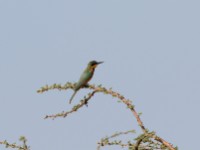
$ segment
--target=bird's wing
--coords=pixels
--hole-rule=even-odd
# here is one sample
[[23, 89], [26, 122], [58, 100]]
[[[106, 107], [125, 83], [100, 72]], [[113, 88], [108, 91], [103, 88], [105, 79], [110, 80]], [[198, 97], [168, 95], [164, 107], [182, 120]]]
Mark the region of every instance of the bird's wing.
[[80, 88], [84, 86], [89, 82], [93, 75], [93, 72], [87, 71], [88, 70], [84, 71], [79, 80], [76, 86], [75, 90], [79, 90]]

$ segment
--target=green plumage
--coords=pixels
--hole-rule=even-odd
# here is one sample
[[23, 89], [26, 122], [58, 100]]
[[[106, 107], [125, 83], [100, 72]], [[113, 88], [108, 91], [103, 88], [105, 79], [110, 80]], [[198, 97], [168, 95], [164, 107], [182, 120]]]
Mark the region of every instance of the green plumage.
[[89, 62], [87, 67], [82, 74], [79, 80], [76, 84], [74, 90], [74, 92], [69, 101], [70, 104], [71, 102], [79, 89], [87, 85], [87, 84], [91, 79], [93, 76], [95, 69], [97, 65], [102, 63], [104, 62], [100, 62], [93, 61]]

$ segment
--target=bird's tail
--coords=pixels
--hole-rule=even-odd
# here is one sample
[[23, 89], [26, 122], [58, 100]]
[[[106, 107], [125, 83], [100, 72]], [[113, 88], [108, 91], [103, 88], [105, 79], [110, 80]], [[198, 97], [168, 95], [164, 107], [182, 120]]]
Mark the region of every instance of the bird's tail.
[[72, 101], [77, 92], [78, 91], [74, 91], [74, 92], [69, 101], [69, 103], [70, 105]]

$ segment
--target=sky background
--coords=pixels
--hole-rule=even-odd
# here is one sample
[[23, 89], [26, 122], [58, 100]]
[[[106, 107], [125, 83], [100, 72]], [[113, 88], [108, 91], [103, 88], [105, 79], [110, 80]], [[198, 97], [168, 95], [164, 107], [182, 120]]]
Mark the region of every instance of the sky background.
[[[90, 83], [105, 86], [121, 93], [127, 98], [133, 100], [136, 110], [143, 113], [141, 118], [144, 124], [149, 130], [154, 131], [161, 137], [183, 150], [194, 150], [199, 142], [200, 124], [199, 116], [200, 112], [200, 30], [199, 9], [200, 1], [194, 0], [154, 0], [148, 1], [116, 0], [18, 0], [0, 0], [0, 70], [1, 74], [0, 114], [1, 121], [0, 128], [0, 141], [16, 142], [21, 135], [25, 135], [32, 150], [62, 150], [66, 149], [77, 150], [96, 150], [97, 143], [101, 138], [119, 131], [134, 129], [140, 133], [136, 120], [126, 107], [110, 96], [98, 94], [90, 101], [89, 108], [85, 107], [64, 119], [44, 120], [45, 115], [58, 113], [64, 110], [69, 110], [74, 106], [67, 103], [73, 91], [50, 91], [40, 95], [36, 92], [40, 87], [47, 84], [73, 82], [77, 81], [80, 75], [90, 60], [106, 61], [97, 68], [94, 76]], [[85, 89], [79, 92], [74, 99], [72, 104], [77, 104], [82, 97], [89, 91]], [[105, 150], [120, 149], [119, 147], [104, 147]], [[0, 145], [0, 150], [5, 150], [4, 146]]]

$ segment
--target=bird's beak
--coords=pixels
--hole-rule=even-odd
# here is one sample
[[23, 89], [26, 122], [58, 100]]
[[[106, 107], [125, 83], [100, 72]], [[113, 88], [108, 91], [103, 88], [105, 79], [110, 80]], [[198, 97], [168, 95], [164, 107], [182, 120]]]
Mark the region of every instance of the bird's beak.
[[105, 62], [101, 61], [96, 63], [98, 64], [98, 65], [103, 63]]

